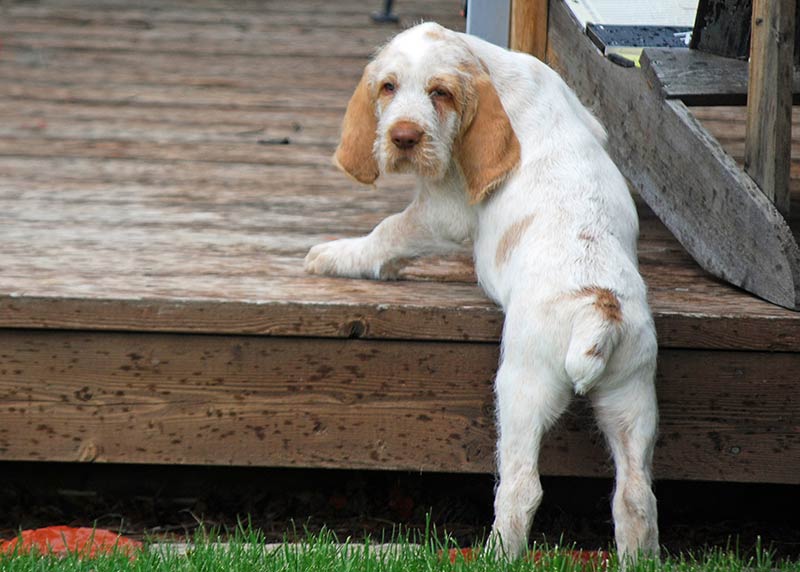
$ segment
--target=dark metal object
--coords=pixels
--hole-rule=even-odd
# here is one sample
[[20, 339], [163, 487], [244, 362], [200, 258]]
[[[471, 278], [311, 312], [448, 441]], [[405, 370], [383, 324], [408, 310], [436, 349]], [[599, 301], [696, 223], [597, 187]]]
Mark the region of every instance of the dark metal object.
[[605, 52], [606, 48], [622, 46], [637, 47], [686, 47], [685, 36], [693, 30], [687, 27], [667, 26], [610, 25], [589, 23], [586, 30], [588, 36], [598, 47]]
[[394, 14], [393, 15], [392, 10], [393, 0], [384, 0], [384, 6], [382, 11], [378, 12], [374, 12], [370, 15], [374, 23], [388, 23], [395, 24], [399, 22], [399, 18]]

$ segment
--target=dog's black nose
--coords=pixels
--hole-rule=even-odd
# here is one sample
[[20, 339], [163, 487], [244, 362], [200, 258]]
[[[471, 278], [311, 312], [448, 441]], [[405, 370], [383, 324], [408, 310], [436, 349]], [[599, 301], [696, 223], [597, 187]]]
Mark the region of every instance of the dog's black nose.
[[402, 150], [407, 150], [412, 148], [418, 144], [423, 134], [419, 127], [412, 123], [408, 122], [399, 122], [390, 130], [390, 136], [393, 143], [396, 147]]

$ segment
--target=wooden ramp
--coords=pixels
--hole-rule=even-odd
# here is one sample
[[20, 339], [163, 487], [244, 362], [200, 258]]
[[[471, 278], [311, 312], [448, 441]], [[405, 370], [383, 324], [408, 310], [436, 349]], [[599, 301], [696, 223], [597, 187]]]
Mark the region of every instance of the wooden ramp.
[[[292, 2], [143, 0], [134, 6], [121, 0], [46, 0], [0, 6], [0, 460], [31, 460], [252, 465], [492, 472], [494, 443], [492, 384], [503, 316], [476, 286], [468, 252], [445, 259], [414, 261], [396, 283], [310, 277], [302, 272], [302, 258], [310, 246], [332, 238], [361, 235], [410, 201], [409, 179], [388, 178], [377, 189], [357, 188], [329, 164], [344, 107], [370, 52], [395, 30], [370, 24], [363, 2]], [[656, 478], [800, 483], [800, 401], [796, 399], [800, 356], [800, 316], [727, 286], [700, 269], [646, 206], [641, 205], [640, 261], [649, 286], [661, 347], [658, 383], [662, 434], [656, 454]], [[578, 400], [546, 442], [542, 471], [556, 475], [609, 475], [612, 468], [586, 402]], [[406, 0], [398, 5], [404, 22], [430, 18], [460, 28], [459, 1], [435, 3]]]

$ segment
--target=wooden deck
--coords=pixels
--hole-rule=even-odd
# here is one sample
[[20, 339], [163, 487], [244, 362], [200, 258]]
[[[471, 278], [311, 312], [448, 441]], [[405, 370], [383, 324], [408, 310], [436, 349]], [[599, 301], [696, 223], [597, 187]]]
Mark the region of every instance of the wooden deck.
[[[301, 270], [304, 253], [319, 241], [362, 234], [410, 200], [409, 180], [398, 176], [381, 181], [377, 189], [358, 188], [329, 165], [344, 107], [370, 53], [395, 29], [370, 25], [363, 2], [307, 0], [292, 3], [144, 0], [133, 6], [121, 0], [45, 0], [0, 4], [0, 439], [0, 460], [34, 460], [340, 467], [479, 472], [493, 471], [492, 383], [503, 316], [476, 286], [469, 254], [413, 262], [396, 283], [309, 277]], [[796, 398], [800, 357], [800, 316], [723, 284], [700, 269], [645, 205], [641, 204], [640, 262], [648, 284], [661, 346], [658, 384], [662, 419], [656, 477], [800, 483], [800, 402]], [[608, 475], [612, 469], [586, 403], [579, 400], [546, 442], [542, 470], [556, 475]], [[423, 18], [460, 28], [459, 2], [402, 1], [397, 8], [406, 23]], [[737, 154], [744, 128], [735, 109], [696, 110]]]

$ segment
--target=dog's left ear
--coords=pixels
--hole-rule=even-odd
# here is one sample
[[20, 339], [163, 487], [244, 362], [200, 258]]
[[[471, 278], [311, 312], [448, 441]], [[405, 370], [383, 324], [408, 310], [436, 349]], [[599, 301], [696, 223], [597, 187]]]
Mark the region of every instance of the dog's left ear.
[[520, 145], [494, 85], [486, 72], [482, 71], [475, 74], [470, 101], [465, 110], [462, 127], [462, 135], [455, 141], [454, 154], [466, 180], [468, 194], [473, 204], [481, 201], [503, 182], [512, 170], [518, 165], [520, 158]]
[[376, 137], [377, 125], [373, 98], [370, 94], [367, 77], [369, 72], [366, 69], [348, 104], [342, 126], [342, 134], [340, 142], [334, 156], [334, 161], [337, 166], [359, 182], [366, 184], [371, 184], [376, 180], [379, 174], [378, 164], [373, 154], [373, 145]]

